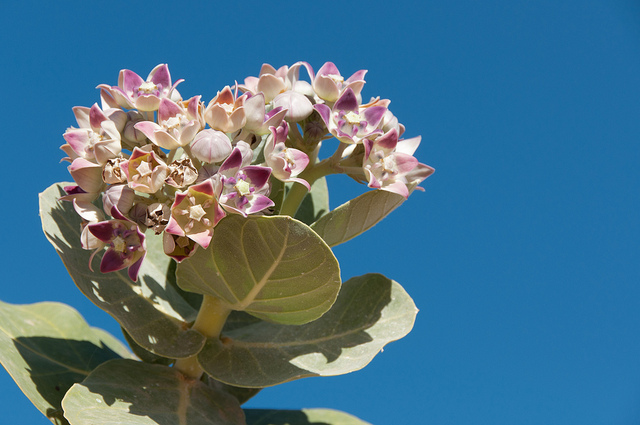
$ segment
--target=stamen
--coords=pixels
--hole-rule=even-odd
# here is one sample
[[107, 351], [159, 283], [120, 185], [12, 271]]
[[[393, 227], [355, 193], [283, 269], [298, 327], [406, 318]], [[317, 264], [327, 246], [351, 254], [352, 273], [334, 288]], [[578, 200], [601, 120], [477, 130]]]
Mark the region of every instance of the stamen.
[[344, 115], [346, 122], [352, 125], [360, 124], [363, 120], [361, 116], [358, 114], [352, 111], [351, 111]]
[[114, 250], [121, 253], [125, 252], [126, 248], [125, 240], [120, 236], [115, 236], [117, 237], [113, 239], [112, 243]]
[[240, 196], [245, 196], [251, 194], [250, 185], [250, 184], [243, 180], [239, 180], [235, 185], [235, 189]]
[[153, 93], [158, 91], [158, 88], [154, 83], [146, 81], [148, 82], [143, 82], [138, 89], [139, 94], [153, 94]]
[[342, 83], [344, 82], [344, 78], [342, 76], [334, 74], [327, 74], [326, 76], [333, 80], [336, 83]]
[[189, 218], [196, 221], [200, 221], [205, 215], [206, 213], [204, 209], [203, 209], [201, 205], [196, 205], [189, 208]]

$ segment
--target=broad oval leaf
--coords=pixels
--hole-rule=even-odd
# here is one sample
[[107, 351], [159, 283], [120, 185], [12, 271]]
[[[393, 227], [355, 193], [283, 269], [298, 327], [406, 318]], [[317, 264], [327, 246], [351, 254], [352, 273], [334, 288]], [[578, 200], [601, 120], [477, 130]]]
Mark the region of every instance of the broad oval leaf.
[[232, 326], [223, 330], [221, 339], [209, 339], [203, 349], [198, 355], [198, 360], [205, 371], [217, 380], [236, 386], [257, 387], [271, 386], [303, 377], [340, 375], [358, 370], [366, 366], [387, 343], [402, 338], [412, 329], [417, 311], [411, 298], [398, 283], [378, 274], [369, 274], [353, 278], [344, 283], [337, 300], [330, 310], [318, 320], [304, 325], [290, 326], [246, 320], [244, 325], [241, 317], [231, 321]]
[[165, 357], [184, 358], [194, 355], [199, 351], [204, 343], [204, 337], [198, 332], [187, 329], [187, 323], [195, 319], [196, 311], [175, 289], [170, 280], [175, 278], [171, 271], [171, 259], [163, 254], [161, 238], [152, 236], [147, 238], [147, 246], [148, 252], [136, 282], [130, 280], [125, 270], [109, 273], [92, 272], [89, 268], [89, 260], [92, 253], [82, 248], [80, 243], [81, 219], [74, 210], [71, 202], [59, 201], [60, 196], [65, 195], [63, 182], [51, 186], [40, 195], [40, 214], [45, 235], [55, 248], [77, 286], [92, 302], [115, 318], [120, 324], [138, 344], [151, 352]]
[[19, 387], [38, 409], [49, 418], [57, 423], [66, 423], [63, 417], [61, 402], [64, 395], [72, 385], [85, 379], [93, 369], [102, 363], [112, 359], [133, 357], [126, 348], [115, 338], [101, 329], [90, 327], [75, 309], [63, 304], [48, 302], [26, 305], [12, 305], [0, 301], [0, 361]]
[[125, 329], [121, 327], [121, 330], [125, 339], [131, 350], [140, 360], [146, 363], [168, 365], [172, 364], [176, 360], [169, 358], [159, 356], [145, 349], [138, 344], [128, 333]]
[[244, 415], [237, 400], [226, 392], [213, 389], [198, 380], [186, 378], [175, 369], [160, 365], [155, 365], [129, 360], [115, 360], [103, 364], [94, 370], [82, 383], [76, 384], [66, 394], [62, 403], [65, 412], [65, 416], [71, 425], [107, 425], [116, 424], [139, 425], [245, 425]]
[[204, 374], [206, 378], [203, 382], [214, 389], [225, 392], [236, 398], [240, 405], [245, 403], [259, 393], [263, 388], [236, 387], [217, 381], [208, 375]]
[[[329, 246], [333, 247], [349, 240], [368, 230], [384, 218], [406, 200], [403, 196], [392, 192], [381, 190], [374, 190], [365, 193], [336, 208], [312, 224], [311, 228], [321, 236]], [[412, 191], [416, 186], [412, 185], [408, 190]]]
[[247, 425], [372, 425], [369, 423], [361, 420], [352, 415], [337, 410], [316, 408], [314, 409], [290, 410], [245, 409]]
[[340, 288], [340, 272], [338, 263], [331, 250], [320, 237], [306, 225], [288, 216], [258, 217], [232, 215], [225, 218], [217, 225], [209, 248], [199, 250], [189, 259], [179, 264], [177, 268], [178, 285], [185, 290], [210, 295], [219, 299], [232, 310], [243, 311], [267, 321], [286, 324], [302, 324], [315, 320], [324, 314], [333, 305]]

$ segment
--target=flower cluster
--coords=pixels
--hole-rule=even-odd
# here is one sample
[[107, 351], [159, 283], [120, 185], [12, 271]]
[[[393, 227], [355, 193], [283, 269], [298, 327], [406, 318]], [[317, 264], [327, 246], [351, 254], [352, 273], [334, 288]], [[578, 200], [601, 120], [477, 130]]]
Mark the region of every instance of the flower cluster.
[[[394, 192], [408, 198], [410, 189], [430, 175], [433, 169], [417, 161], [413, 155], [420, 141], [419, 137], [399, 141], [404, 129], [388, 108], [389, 101], [376, 98], [363, 104], [361, 95], [366, 71], [358, 71], [345, 80], [333, 63], [327, 62], [315, 74], [309, 63], [300, 62], [276, 69], [265, 63], [257, 77], [247, 77], [243, 83], [225, 87], [206, 104], [199, 95], [184, 100], [176, 88], [182, 80], [172, 82], [167, 64], [156, 65], [145, 80], [131, 70], [121, 70], [117, 86], [99, 85], [101, 105], [73, 108], [78, 127], [69, 127], [63, 135], [66, 143], [60, 147], [65, 153], [75, 185], [67, 187], [64, 199], [72, 202], [83, 221], [82, 246], [97, 253], [105, 249], [100, 266], [102, 273], [128, 268], [130, 277], [135, 281], [146, 252], [145, 234], [162, 235], [165, 253], [179, 262], [187, 258], [199, 247], [207, 248], [211, 241], [215, 226], [227, 214], [274, 214], [275, 202], [269, 197], [273, 180], [302, 185], [307, 191], [320, 174], [311, 170], [322, 168], [324, 174], [345, 173], [372, 188]], [[317, 158], [321, 142], [332, 137], [339, 141], [334, 155], [323, 160]], [[301, 69], [307, 70], [309, 82], [300, 78]]]

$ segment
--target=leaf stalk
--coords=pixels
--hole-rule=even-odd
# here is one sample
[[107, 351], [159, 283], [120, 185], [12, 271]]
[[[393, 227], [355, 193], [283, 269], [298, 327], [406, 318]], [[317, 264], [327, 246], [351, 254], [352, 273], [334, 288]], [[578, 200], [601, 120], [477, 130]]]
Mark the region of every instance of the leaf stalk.
[[[232, 310], [225, 305], [220, 299], [209, 295], [204, 295], [202, 303], [196, 319], [191, 329], [198, 331], [204, 336], [208, 338], [219, 338], [228, 317]], [[197, 354], [190, 357], [176, 360], [174, 367], [187, 376], [195, 379], [199, 379], [204, 371], [197, 360]]]

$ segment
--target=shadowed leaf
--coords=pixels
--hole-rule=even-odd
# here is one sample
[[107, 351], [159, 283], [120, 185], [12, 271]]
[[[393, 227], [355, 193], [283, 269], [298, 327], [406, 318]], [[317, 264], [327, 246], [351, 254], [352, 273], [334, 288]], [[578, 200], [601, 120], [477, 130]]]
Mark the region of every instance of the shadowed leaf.
[[67, 422], [62, 415], [61, 401], [65, 393], [74, 383], [81, 382], [94, 369], [103, 362], [122, 357], [133, 357], [123, 344], [103, 330], [90, 327], [74, 309], [63, 304], [49, 302], [26, 305], [13, 305], [0, 302], [0, 361], [24, 393], [40, 411], [56, 423], [63, 424]]
[[399, 284], [379, 274], [370, 274], [353, 278], [343, 284], [339, 296], [332, 308], [318, 320], [300, 326], [280, 325], [247, 318], [244, 327], [242, 314], [233, 314], [230, 318], [231, 326], [224, 328], [221, 339], [209, 339], [197, 358], [206, 372], [218, 380], [235, 386], [258, 387], [271, 386], [303, 377], [340, 375], [362, 369], [387, 343], [401, 338], [407, 334], [413, 326], [417, 310], [412, 300]]
[[276, 178], [272, 175], [270, 177], [270, 182], [271, 188], [270, 192], [269, 197], [274, 203], [273, 210], [275, 213], [279, 213], [283, 200], [285, 192], [285, 184], [281, 181]]
[[208, 375], [204, 374], [206, 378], [206, 382], [210, 387], [220, 391], [223, 391], [235, 397], [241, 405], [243, 404], [256, 395], [261, 391], [261, 388], [257, 388], [237, 387], [233, 386], [217, 381]]
[[287, 410], [246, 409], [245, 413], [247, 420], [247, 425], [372, 425], [349, 414], [335, 410], [327, 409], [317, 409]]
[[124, 328], [121, 327], [121, 330], [125, 339], [133, 353], [141, 360], [146, 363], [168, 365], [172, 364], [174, 361], [174, 359], [159, 356], [149, 351], [142, 347], [136, 342], [131, 337]]
[[103, 364], [96, 369], [81, 383], [74, 385], [65, 396], [62, 403], [66, 417], [71, 425], [109, 425], [116, 424], [139, 425], [244, 425], [244, 415], [237, 400], [225, 392], [213, 389], [198, 380], [186, 378], [175, 369], [160, 365], [155, 365], [129, 360], [115, 360]]
[[295, 215], [295, 218], [308, 225], [320, 219], [321, 217], [329, 212], [329, 193], [326, 178], [322, 177], [314, 182], [309, 193], [306, 194], [301, 203]]
[[91, 301], [114, 317], [138, 344], [153, 353], [166, 357], [185, 358], [198, 352], [205, 340], [198, 332], [186, 330], [186, 323], [195, 319], [196, 312], [174, 287], [170, 280], [175, 278], [171, 270], [171, 259], [163, 254], [161, 238], [147, 234], [147, 244], [148, 252], [136, 282], [130, 280], [125, 270], [109, 273], [92, 272], [89, 268], [90, 251], [82, 249], [80, 242], [81, 220], [74, 210], [71, 202], [58, 200], [65, 194], [63, 188], [66, 184], [60, 183], [51, 186], [40, 195], [40, 214], [45, 235], [55, 248], [77, 286]]

